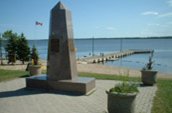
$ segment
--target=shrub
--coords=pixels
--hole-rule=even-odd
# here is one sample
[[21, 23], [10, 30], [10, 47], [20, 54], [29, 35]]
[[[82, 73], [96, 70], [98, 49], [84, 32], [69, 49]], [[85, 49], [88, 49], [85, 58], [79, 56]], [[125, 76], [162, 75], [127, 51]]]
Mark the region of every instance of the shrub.
[[138, 89], [136, 84], [129, 82], [124, 82], [120, 83], [116, 85], [108, 91], [111, 93], [115, 92], [118, 93], [133, 93], [138, 92]]
[[31, 57], [33, 61], [33, 65], [38, 65], [38, 63], [39, 57], [38, 52], [35, 46], [33, 46], [32, 49]]

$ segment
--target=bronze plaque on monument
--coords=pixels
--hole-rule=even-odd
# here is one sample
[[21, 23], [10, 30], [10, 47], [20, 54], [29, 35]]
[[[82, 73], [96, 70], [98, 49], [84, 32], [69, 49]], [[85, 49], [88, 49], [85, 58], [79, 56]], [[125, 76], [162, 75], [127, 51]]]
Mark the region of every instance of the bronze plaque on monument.
[[75, 52], [75, 47], [74, 46], [73, 39], [68, 39], [69, 49], [70, 51]]

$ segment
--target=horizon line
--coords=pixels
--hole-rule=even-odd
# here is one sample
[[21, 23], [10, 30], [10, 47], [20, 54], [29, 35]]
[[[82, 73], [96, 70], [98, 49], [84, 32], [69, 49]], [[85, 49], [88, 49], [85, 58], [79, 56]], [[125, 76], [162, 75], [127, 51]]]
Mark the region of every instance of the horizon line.
[[[97, 38], [99, 37], [95, 38], [97, 37], [88, 38], [82, 37], [84, 38], [72, 38], [75, 39], [84, 39], [82, 40], [87, 39], [94, 39], [92, 38], [97, 39], [154, 39], [152, 38], [157, 39], [166, 38], [164, 39], [168, 38], [166, 39], [171, 38], [172, 38], [172, 36], [148, 36], [146, 37], [101, 37]], [[30, 40], [49, 40], [47, 39], [27, 39]]]

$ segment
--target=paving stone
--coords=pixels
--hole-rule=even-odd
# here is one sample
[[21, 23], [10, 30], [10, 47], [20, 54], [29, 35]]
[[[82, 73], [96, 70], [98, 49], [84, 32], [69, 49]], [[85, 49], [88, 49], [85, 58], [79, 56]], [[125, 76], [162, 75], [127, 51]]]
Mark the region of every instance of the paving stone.
[[[21, 79], [16, 79], [11, 81], [3, 82], [0, 83], [0, 113], [107, 113], [107, 96], [105, 92], [105, 91], [114, 86], [114, 84], [119, 83], [119, 81], [105, 80], [96, 80], [96, 91], [92, 94], [88, 96], [82, 95], [69, 95], [50, 92], [47, 92], [39, 90], [29, 90], [25, 89], [25, 81], [22, 77]], [[136, 108], [135, 112], [138, 113], [151, 113], [152, 104], [155, 93], [157, 89], [156, 84], [155, 86], [147, 87], [139, 87], [139, 91], [140, 91], [136, 98]]]

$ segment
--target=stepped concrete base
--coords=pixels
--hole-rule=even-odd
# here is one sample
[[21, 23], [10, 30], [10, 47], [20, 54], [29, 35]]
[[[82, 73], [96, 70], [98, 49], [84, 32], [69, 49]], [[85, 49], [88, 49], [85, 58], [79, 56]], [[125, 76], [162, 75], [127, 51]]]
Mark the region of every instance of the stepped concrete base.
[[45, 75], [41, 74], [43, 75], [34, 76], [26, 78], [26, 87], [29, 88], [33, 88], [46, 89], [51, 90], [66, 91], [70, 91], [83, 94], [87, 94], [86, 95], [91, 93], [91, 92], [95, 90], [95, 78], [79, 77], [77, 79], [73, 80], [66, 80], [52, 81], [47, 79], [47, 75]]

